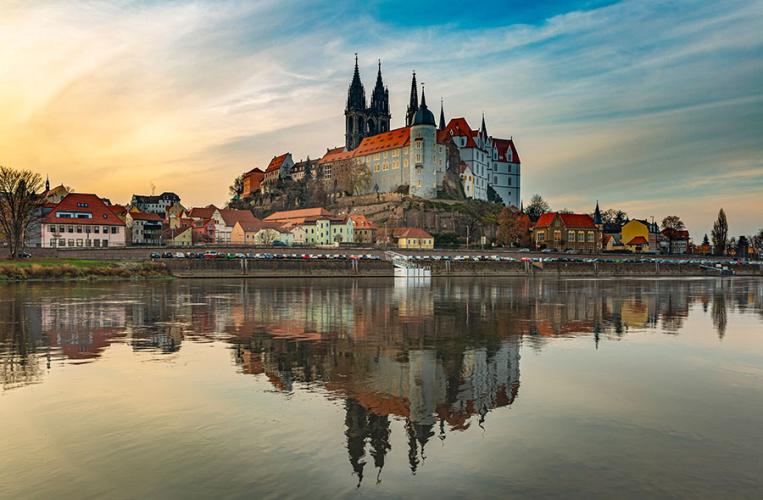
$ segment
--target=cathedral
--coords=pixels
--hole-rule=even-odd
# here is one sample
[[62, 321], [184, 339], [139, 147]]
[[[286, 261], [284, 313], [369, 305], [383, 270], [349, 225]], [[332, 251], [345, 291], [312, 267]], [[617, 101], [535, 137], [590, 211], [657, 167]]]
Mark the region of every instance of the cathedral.
[[[348, 90], [345, 114], [345, 147], [329, 150], [321, 162], [329, 167], [333, 161], [352, 158], [367, 165], [373, 176], [373, 190], [380, 192], [392, 191], [403, 185], [408, 186], [411, 194], [428, 198], [435, 197], [448, 168], [458, 169], [466, 197], [484, 200], [494, 199], [508, 205], [520, 206], [520, 161], [513, 139], [499, 139], [488, 135], [484, 117], [478, 130], [473, 130], [464, 118], [454, 118], [446, 123], [442, 102], [438, 124], [426, 104], [426, 96], [422, 87], [420, 102], [415, 71], [412, 76], [409, 101], [405, 115], [405, 127], [391, 130], [391, 115], [389, 103], [389, 89], [384, 85], [380, 60], [370, 105], [367, 103], [356, 54], [353, 76]], [[448, 165], [453, 156], [447, 153], [450, 146], [458, 150], [459, 165]]]
[[[519, 207], [521, 203], [520, 186], [520, 161], [513, 139], [498, 139], [488, 134], [483, 113], [480, 129], [472, 129], [464, 117], [455, 117], [446, 122], [442, 101], [438, 123], [427, 105], [425, 91], [422, 85], [420, 96], [415, 71], [412, 76], [409, 101], [405, 114], [405, 126], [391, 129], [391, 114], [389, 102], [389, 89], [384, 85], [380, 60], [375, 83], [369, 104], [362, 81], [356, 53], [353, 73], [347, 94], [345, 113], [345, 146], [330, 149], [318, 160], [312, 160], [325, 182], [332, 183], [331, 168], [339, 162], [350, 161], [366, 166], [371, 175], [371, 182], [363, 194], [373, 193], [404, 192], [423, 198], [435, 198], [443, 191], [445, 178], [452, 179], [447, 183], [450, 188], [460, 179], [464, 195], [468, 198], [494, 201]], [[291, 154], [276, 156], [264, 173], [263, 189], [284, 177], [297, 178], [302, 172], [290, 161]], [[256, 169], [246, 175], [264, 172]]]

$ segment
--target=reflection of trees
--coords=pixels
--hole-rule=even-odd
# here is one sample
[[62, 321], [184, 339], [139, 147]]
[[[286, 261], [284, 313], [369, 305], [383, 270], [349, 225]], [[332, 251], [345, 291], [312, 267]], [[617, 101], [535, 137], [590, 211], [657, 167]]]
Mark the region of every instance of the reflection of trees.
[[727, 322], [726, 299], [725, 295], [722, 293], [715, 293], [713, 297], [712, 308], [712, 313], [713, 324], [717, 330], [718, 338], [723, 339], [726, 332]]
[[42, 375], [40, 355], [36, 352], [40, 335], [36, 336], [25, 306], [21, 301], [12, 296], [9, 300], [0, 301], [0, 367], [0, 379], [4, 390], [38, 382]]

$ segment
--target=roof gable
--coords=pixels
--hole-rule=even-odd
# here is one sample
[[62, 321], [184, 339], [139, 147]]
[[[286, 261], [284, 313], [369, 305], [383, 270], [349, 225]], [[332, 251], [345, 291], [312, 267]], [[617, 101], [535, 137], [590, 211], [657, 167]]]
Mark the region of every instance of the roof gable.
[[[70, 193], [64, 197], [64, 199], [53, 208], [52, 211], [43, 217], [42, 222], [49, 224], [53, 223], [66, 224], [99, 225], [115, 225], [124, 226], [125, 224], [103, 200], [94, 194]], [[64, 212], [89, 214], [89, 217], [78, 218], [76, 217], [58, 217], [58, 214]]]

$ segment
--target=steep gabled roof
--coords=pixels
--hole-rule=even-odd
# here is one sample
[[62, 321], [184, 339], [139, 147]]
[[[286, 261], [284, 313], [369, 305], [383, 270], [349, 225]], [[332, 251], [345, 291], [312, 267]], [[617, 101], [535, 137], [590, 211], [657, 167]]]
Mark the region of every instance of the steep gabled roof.
[[355, 229], [375, 229], [378, 227], [368, 219], [365, 215], [361, 214], [351, 214], [349, 217], [352, 219]]
[[[42, 222], [48, 224], [70, 224], [93, 225], [113, 225], [124, 226], [125, 224], [111, 209], [101, 198], [94, 194], [70, 193], [64, 197], [62, 201], [53, 208], [52, 211], [43, 217]], [[90, 218], [69, 218], [56, 216], [61, 212], [71, 212], [89, 214]]]
[[498, 160], [504, 162], [517, 163], [517, 164], [521, 163], [517, 150], [512, 139], [503, 139], [491, 138], [498, 152]]
[[274, 157], [270, 162], [265, 172], [267, 173], [275, 171], [280, 169], [286, 158], [289, 153], [284, 153], [284, 154]]
[[451, 136], [455, 136], [466, 137], [466, 147], [471, 148], [476, 148], [477, 146], [473, 138], [478, 133], [472, 130], [465, 118], [461, 117], [457, 117], [450, 120], [444, 130]]

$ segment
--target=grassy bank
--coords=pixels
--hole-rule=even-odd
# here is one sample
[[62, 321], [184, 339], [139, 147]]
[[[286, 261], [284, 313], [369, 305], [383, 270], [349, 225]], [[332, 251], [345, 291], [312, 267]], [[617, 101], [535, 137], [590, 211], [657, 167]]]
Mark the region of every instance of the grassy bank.
[[0, 260], [0, 281], [41, 281], [103, 279], [142, 279], [164, 277], [169, 277], [170, 273], [164, 263], [148, 261], [143, 262], [125, 261], [114, 262], [94, 260], [72, 259], [31, 259], [18, 261]]

